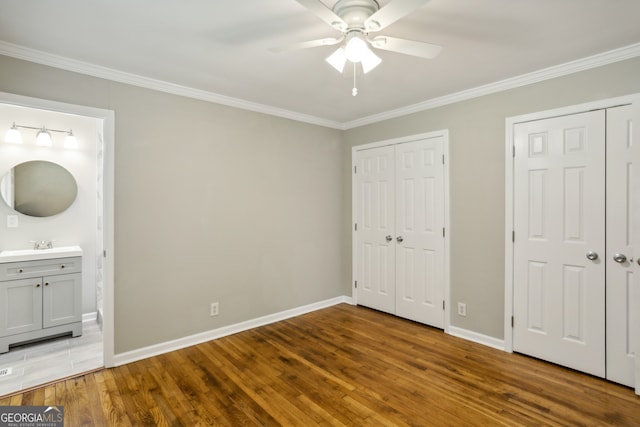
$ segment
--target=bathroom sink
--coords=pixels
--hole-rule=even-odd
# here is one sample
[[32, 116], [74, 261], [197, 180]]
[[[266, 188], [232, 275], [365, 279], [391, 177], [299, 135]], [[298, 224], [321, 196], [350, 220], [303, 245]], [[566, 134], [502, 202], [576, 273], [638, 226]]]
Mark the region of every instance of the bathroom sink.
[[0, 251], [0, 263], [14, 262], [18, 262], [47, 259], [64, 258], [82, 256], [83, 252], [79, 246], [69, 246], [67, 247], [59, 247], [48, 249], [36, 249], [14, 250], [6, 250]]

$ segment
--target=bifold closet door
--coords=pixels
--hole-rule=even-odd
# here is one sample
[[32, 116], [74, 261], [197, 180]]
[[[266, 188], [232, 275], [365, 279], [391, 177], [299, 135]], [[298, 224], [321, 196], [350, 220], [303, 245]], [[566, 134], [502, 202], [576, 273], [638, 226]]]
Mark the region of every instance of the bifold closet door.
[[443, 160], [444, 138], [436, 137], [376, 148], [360, 150], [355, 155], [355, 232], [356, 262], [357, 300], [358, 304], [438, 327], [444, 327], [444, 171]]
[[622, 106], [608, 109], [515, 125], [514, 216], [515, 232], [514, 257], [514, 350], [592, 374], [629, 386], [635, 386], [635, 361], [638, 342], [638, 313], [632, 308], [638, 306], [640, 295], [633, 282], [634, 256], [632, 234], [633, 211], [632, 106]]
[[606, 270], [606, 375], [607, 379], [629, 386], [635, 386], [635, 361], [638, 342], [638, 313], [631, 308], [640, 306], [637, 302], [640, 294], [633, 282], [634, 263], [638, 254], [634, 254], [632, 243], [632, 222], [634, 218], [632, 213], [633, 175], [632, 146], [632, 106], [622, 106], [607, 109], [607, 165], [606, 204], [607, 220], [606, 239], [607, 243]]
[[357, 286], [357, 300], [358, 304], [393, 314], [395, 314], [395, 238], [395, 150], [393, 145], [359, 151], [356, 160], [356, 187], [354, 197], [356, 197], [356, 215], [357, 239], [355, 239], [357, 258], [356, 268]]
[[440, 328], [444, 326], [443, 290], [444, 274], [444, 189], [443, 144], [442, 137], [396, 145], [396, 238], [396, 315]]
[[514, 350], [601, 377], [605, 376], [605, 127], [605, 110], [529, 122], [515, 125], [514, 194], [514, 315], [513, 346]]

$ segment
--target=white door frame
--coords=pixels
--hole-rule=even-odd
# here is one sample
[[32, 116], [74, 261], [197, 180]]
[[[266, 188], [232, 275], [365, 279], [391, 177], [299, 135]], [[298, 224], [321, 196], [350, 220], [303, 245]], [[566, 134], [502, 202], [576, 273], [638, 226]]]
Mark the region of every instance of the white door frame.
[[[513, 268], [514, 254], [512, 236], [514, 228], [514, 160], [513, 156], [514, 138], [514, 125], [518, 123], [544, 119], [631, 104], [634, 108], [634, 122], [636, 129], [640, 128], [640, 93], [625, 96], [607, 99], [555, 109], [506, 118], [505, 123], [505, 241], [505, 294], [504, 325], [504, 349], [508, 352], [513, 352], [513, 330], [511, 325], [513, 313]], [[634, 201], [634, 212], [640, 212], [640, 181], [640, 173], [634, 177], [635, 182]], [[634, 241], [640, 244], [640, 215], [635, 214], [636, 221], [634, 225]], [[636, 393], [640, 395], [640, 359], [636, 364]], [[640, 143], [634, 143], [634, 162], [640, 161]], [[635, 284], [640, 287], [640, 267], [635, 263]], [[636, 301], [633, 309], [640, 314], [640, 302]]]
[[[356, 164], [356, 152], [363, 150], [404, 143], [420, 140], [441, 137], [443, 138], [443, 152], [445, 157], [444, 168], [444, 226], [446, 231], [444, 241], [444, 299], [445, 303], [444, 316], [444, 332], [449, 333], [450, 325], [450, 243], [451, 229], [450, 225], [449, 170], [450, 159], [449, 150], [449, 133], [447, 129], [431, 132], [385, 140], [352, 147], [352, 175]], [[352, 244], [352, 296], [354, 304], [358, 303], [355, 285], [357, 266], [357, 249], [356, 245]], [[356, 205], [357, 199], [355, 196], [357, 193], [356, 180], [352, 178], [352, 221], [351, 225], [352, 235], [352, 242], [355, 242], [355, 228], [357, 208]]]
[[4, 92], [0, 92], [0, 103], [9, 104], [25, 107], [62, 113], [78, 115], [102, 120], [103, 148], [103, 196], [104, 200], [103, 211], [103, 244], [106, 255], [103, 266], [103, 359], [105, 367], [114, 367], [114, 267], [115, 252], [114, 239], [114, 192], [115, 134], [114, 130], [115, 122], [115, 116], [114, 111], [23, 96]]

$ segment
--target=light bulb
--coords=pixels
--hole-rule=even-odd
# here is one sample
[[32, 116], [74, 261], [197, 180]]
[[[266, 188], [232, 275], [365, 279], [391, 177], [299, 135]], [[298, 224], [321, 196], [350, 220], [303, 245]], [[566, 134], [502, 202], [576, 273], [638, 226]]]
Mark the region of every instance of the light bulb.
[[355, 63], [360, 62], [369, 50], [366, 43], [363, 39], [356, 35], [351, 38], [347, 43], [345, 47], [345, 55], [348, 60]]
[[40, 146], [44, 146], [48, 147], [52, 146], [52, 140], [51, 135], [44, 127], [37, 133], [36, 144], [36, 145]]
[[24, 141], [22, 141], [22, 137], [20, 132], [16, 126], [14, 122], [12, 126], [9, 130], [8, 129], [5, 135], [5, 142], [10, 143], [16, 144], [20, 144]]
[[69, 149], [77, 149], [79, 146], [77, 139], [74, 134], [72, 130], [70, 130], [64, 141], [64, 148]]

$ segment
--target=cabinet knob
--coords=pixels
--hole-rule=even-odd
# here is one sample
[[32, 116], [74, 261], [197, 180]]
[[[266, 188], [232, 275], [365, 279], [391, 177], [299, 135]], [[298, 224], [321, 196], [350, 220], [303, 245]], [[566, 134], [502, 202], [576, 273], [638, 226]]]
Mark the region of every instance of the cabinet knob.
[[65, 267], [65, 266], [63, 263], [61, 266], [61, 269], [64, 269]]
[[50, 284], [47, 282], [46, 281], [45, 286], [48, 286]]
[[23, 269], [19, 269], [18, 271], [19, 273], [23, 273]]
[[36, 284], [36, 287], [39, 288], [41, 286], [38, 282], [38, 284]]

